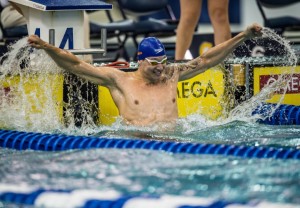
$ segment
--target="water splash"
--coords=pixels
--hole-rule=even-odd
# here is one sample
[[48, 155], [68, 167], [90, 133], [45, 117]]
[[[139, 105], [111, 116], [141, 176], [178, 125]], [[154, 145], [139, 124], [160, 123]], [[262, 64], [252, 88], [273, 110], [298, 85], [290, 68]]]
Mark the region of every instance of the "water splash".
[[[79, 89], [87, 82], [72, 79], [71, 75], [67, 73], [57, 66], [53, 60], [42, 50], [37, 50], [30, 47], [27, 43], [27, 38], [24, 38], [9, 46], [8, 52], [1, 57], [0, 78], [0, 127], [24, 131], [47, 132], [51, 133], [56, 132], [76, 132], [76, 119], [73, 114], [77, 109], [71, 107], [77, 102], [81, 102], [81, 112], [85, 123], [95, 125], [94, 122], [90, 122], [91, 118], [88, 110], [83, 111], [89, 107], [82, 97]], [[65, 89], [71, 92], [65, 103], [64, 93]], [[72, 89], [73, 83], [77, 89]]]
[[0, 61], [2, 64], [0, 70], [0, 115], [0, 126], [3, 128], [12, 128], [20, 130], [25, 130], [28, 128], [35, 130], [43, 131], [49, 129], [60, 128], [56, 103], [60, 100], [53, 95], [56, 90], [56, 86], [53, 85], [53, 80], [61, 81], [59, 77], [61, 70], [49, 59], [45, 53], [37, 53], [31, 50], [25, 39], [22, 39], [14, 44], [9, 46], [9, 52], [2, 56]]
[[[199, 131], [204, 131], [212, 127], [222, 126], [234, 121], [239, 120], [254, 123], [259, 119], [262, 119], [262, 115], [253, 115], [253, 111], [263, 105], [263, 103], [279, 91], [283, 92], [277, 106], [276, 106], [263, 116], [270, 116], [282, 101], [289, 85], [292, 76], [287, 75], [279, 76], [277, 80], [262, 89], [262, 91], [245, 102], [237, 106], [223, 117], [216, 120], [211, 120], [197, 114], [191, 115], [185, 118], [178, 119], [176, 129], [169, 131], [161, 131], [159, 125], [145, 128], [139, 128], [131, 126], [125, 126], [118, 120], [111, 126], [98, 126], [97, 115], [98, 100], [94, 100], [95, 95], [92, 91], [93, 86], [87, 90], [87, 86], [90, 86], [87, 82], [71, 75], [60, 68], [49, 57], [43, 50], [32, 49], [27, 43], [27, 38], [24, 38], [9, 47], [9, 52], [0, 58], [1, 65], [0, 72], [0, 127], [19, 130], [55, 133], [61, 133], [80, 135], [92, 135], [115, 137], [124, 137], [124, 134], [130, 137], [137, 137], [161, 139], [184, 139], [190, 141], [181, 132], [188, 134]], [[282, 66], [288, 66], [291, 75], [297, 63], [297, 58], [289, 43], [284, 39], [268, 28], [263, 28], [263, 38], [267, 38], [277, 42], [284, 47], [277, 49], [272, 49], [272, 45], [266, 46], [273, 50], [279, 50], [281, 56], [286, 58]], [[234, 103], [234, 100], [227, 100], [227, 102]], [[69, 94], [67, 98], [63, 97], [65, 94]]]
[[[267, 38], [277, 42], [284, 48], [282, 49], [278, 49], [276, 48], [271, 50], [278, 50], [277, 53], [280, 53], [281, 58], [277, 61], [274, 57], [274, 64], [277, 64], [277, 66], [288, 67], [288, 74], [284, 73], [278, 76], [277, 80], [266, 85], [264, 87], [259, 93], [251, 97], [250, 99], [234, 108], [230, 113], [228, 119], [227, 117], [226, 122], [230, 122], [236, 120], [241, 120], [249, 122], [254, 122], [260, 119], [264, 119], [271, 116], [279, 106], [282, 102], [289, 86], [292, 80], [292, 73], [293, 75], [298, 60], [296, 55], [289, 42], [277, 34], [272, 30], [268, 28], [263, 28], [263, 38]], [[272, 98], [275, 94], [280, 96], [279, 100], [275, 106], [269, 109], [269, 111], [263, 114], [252, 114], [255, 110], [263, 108], [264, 104], [267, 100]], [[284, 62], [282, 62], [282, 57], [285, 57]], [[272, 44], [266, 47], [272, 48]], [[271, 68], [270, 73], [273, 72]]]

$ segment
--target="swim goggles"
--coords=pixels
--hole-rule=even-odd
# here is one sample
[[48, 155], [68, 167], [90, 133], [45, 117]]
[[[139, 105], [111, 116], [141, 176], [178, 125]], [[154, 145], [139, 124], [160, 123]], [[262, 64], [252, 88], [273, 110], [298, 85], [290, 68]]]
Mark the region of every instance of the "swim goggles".
[[167, 57], [164, 58], [160, 61], [152, 59], [145, 58], [146, 61], [153, 66], [155, 66], [159, 64], [166, 64], [167, 62]]

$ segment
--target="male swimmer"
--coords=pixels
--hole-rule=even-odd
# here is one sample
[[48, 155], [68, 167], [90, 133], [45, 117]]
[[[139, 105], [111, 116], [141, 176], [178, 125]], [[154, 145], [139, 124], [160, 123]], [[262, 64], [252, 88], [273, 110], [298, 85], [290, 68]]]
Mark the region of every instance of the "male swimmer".
[[177, 85], [178, 81], [186, 80], [193, 77], [222, 62], [232, 51], [246, 40], [262, 35], [262, 27], [257, 24], [253, 24], [244, 31], [227, 41], [212, 48], [202, 55], [184, 64], [171, 64], [167, 65], [167, 59], [164, 46], [159, 40], [153, 37], [149, 37], [142, 40], [138, 48], [138, 60], [139, 66], [137, 71], [131, 72], [124, 72], [115, 68], [103, 66], [96, 67], [81, 60], [71, 53], [65, 50], [56, 47], [45, 42], [35, 35], [29, 36], [28, 43], [33, 47], [39, 49], [44, 49], [51, 58], [62, 68], [76, 75], [94, 83], [108, 88], [117, 107], [121, 116], [127, 124], [139, 126], [146, 126], [161, 123], [167, 123], [174, 122], [178, 118], [177, 99]]

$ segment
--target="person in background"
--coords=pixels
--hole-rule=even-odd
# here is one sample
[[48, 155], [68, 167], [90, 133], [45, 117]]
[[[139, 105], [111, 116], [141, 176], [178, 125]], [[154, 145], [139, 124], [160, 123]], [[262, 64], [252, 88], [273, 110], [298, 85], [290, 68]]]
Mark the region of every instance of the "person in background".
[[[180, 17], [179, 24], [177, 29], [176, 46], [175, 56], [175, 60], [181, 60], [185, 58], [185, 54], [191, 44], [194, 32], [199, 20], [201, 14], [202, 4], [202, 0], [180, 0]], [[229, 0], [208, 0], [208, 10], [210, 19], [213, 27], [214, 33], [214, 40], [215, 46], [231, 38], [231, 34], [228, 11]]]
[[1, 8], [2, 9], [1, 14], [1, 24], [3, 28], [4, 30], [5, 28], [5, 36], [10, 37], [22, 37], [27, 35], [28, 34], [27, 27], [27, 22], [23, 15], [22, 15], [20, 10], [12, 3], [8, 2], [8, 0], [0, 0]]
[[[8, 2], [8, 0], [0, 0], [1, 8], [2, 8], [1, 15], [1, 24], [4, 30], [5, 30], [5, 34], [1, 34], [6, 37], [21, 38], [28, 35], [27, 22], [26, 18], [23, 15], [21, 10], [17, 5], [12, 2]], [[84, 26], [83, 30], [86, 32], [84, 42], [84, 47], [86, 48], [90, 48], [90, 36], [89, 31], [90, 33], [89, 17], [87, 13], [88, 12], [84, 12]], [[93, 59], [92, 55], [83, 55], [83, 60], [87, 62], [92, 63]]]
[[94, 83], [108, 88], [121, 116], [126, 124], [138, 126], [147, 126], [163, 124], [173, 124], [178, 117], [177, 100], [177, 82], [189, 79], [220, 63], [237, 47], [247, 40], [256, 37], [262, 36], [262, 27], [257, 24], [253, 24], [244, 31], [232, 38], [210, 49], [200, 56], [186, 63], [176, 64], [167, 64], [167, 58], [163, 44], [156, 37], [147, 37], [140, 42], [138, 49], [138, 70], [131, 72], [126, 72], [112, 67], [104, 66], [97, 67], [81, 60], [69, 52], [56, 47], [45, 42], [35, 35], [29, 36], [28, 42], [32, 47], [45, 50], [48, 55], [55, 61], [57, 65], [70, 72], [78, 76], [86, 79]]

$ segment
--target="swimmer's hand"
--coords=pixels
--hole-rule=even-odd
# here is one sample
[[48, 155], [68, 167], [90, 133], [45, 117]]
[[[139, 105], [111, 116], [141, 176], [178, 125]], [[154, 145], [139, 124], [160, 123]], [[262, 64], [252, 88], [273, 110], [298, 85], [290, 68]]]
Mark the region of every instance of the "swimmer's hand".
[[247, 27], [247, 28], [244, 33], [245, 33], [247, 39], [249, 39], [257, 37], [261, 37], [262, 35], [262, 26], [258, 25], [260, 24], [255, 23], [251, 25]]
[[28, 37], [28, 41], [29, 45], [35, 48], [40, 49], [46, 49], [48, 44], [49, 43], [47, 43], [41, 39], [36, 35], [31, 35]]

